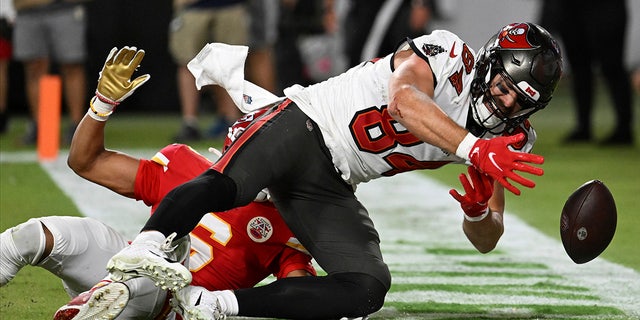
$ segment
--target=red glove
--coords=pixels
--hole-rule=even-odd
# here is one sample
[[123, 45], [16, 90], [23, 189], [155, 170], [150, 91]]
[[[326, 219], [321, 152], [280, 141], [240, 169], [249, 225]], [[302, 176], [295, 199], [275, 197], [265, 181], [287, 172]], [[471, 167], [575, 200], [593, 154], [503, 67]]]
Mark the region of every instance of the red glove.
[[454, 189], [452, 189], [448, 192], [460, 203], [465, 215], [465, 219], [472, 221], [479, 221], [485, 218], [489, 212], [488, 207], [488, 201], [491, 197], [493, 193], [493, 179], [490, 177], [480, 172], [472, 166], [468, 166], [468, 178], [464, 173], [460, 174], [459, 178], [466, 194], [463, 196]]
[[[544, 158], [539, 155], [522, 152], [513, 151], [508, 148], [509, 145], [514, 145], [520, 142], [524, 141], [525, 135], [521, 133], [513, 136], [503, 136], [490, 139], [476, 139], [468, 154], [468, 158], [473, 165], [481, 172], [491, 177], [497, 181], [508, 190], [519, 196], [521, 191], [506, 180], [508, 178], [526, 187], [533, 188], [536, 184], [531, 180], [527, 179], [513, 171], [516, 170], [540, 176], [544, 173], [543, 169], [525, 164], [524, 162], [539, 164], [544, 163]], [[473, 140], [465, 138], [461, 144], [469, 142]], [[464, 149], [459, 146], [459, 150]]]

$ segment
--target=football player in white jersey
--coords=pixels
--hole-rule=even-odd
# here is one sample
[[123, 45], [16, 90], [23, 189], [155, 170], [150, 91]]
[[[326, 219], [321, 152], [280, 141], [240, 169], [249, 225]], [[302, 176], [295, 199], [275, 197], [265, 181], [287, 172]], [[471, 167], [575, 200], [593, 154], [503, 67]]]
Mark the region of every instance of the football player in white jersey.
[[[503, 231], [504, 188], [516, 194], [521, 192], [512, 182], [532, 188], [536, 184], [515, 171], [543, 175], [543, 169], [530, 164], [542, 164], [544, 157], [529, 153], [536, 137], [527, 117], [548, 105], [562, 72], [562, 58], [557, 44], [546, 30], [533, 23], [514, 23], [501, 28], [477, 54], [451, 32], [441, 31], [409, 40], [394, 52], [380, 59], [363, 63], [334, 78], [308, 87], [293, 86], [285, 90], [286, 99], [254, 121], [208, 171], [170, 192], [130, 246], [114, 256], [107, 265], [113, 279], [121, 280], [142, 276], [172, 284], [181, 310], [190, 319], [218, 319], [226, 315], [299, 319], [338, 318], [341, 314], [355, 317], [373, 313], [381, 308], [391, 283], [391, 276], [380, 251], [378, 234], [366, 210], [354, 194], [355, 185], [372, 179], [418, 169], [434, 169], [449, 163], [469, 165], [468, 175], [460, 176], [466, 194], [451, 190], [452, 196], [459, 201], [464, 212], [463, 228], [468, 238], [480, 252], [492, 251]], [[328, 275], [279, 280], [258, 288], [209, 292], [196, 287], [181, 288], [190, 282], [189, 274], [182, 265], [167, 260], [158, 246], [171, 234], [186, 235], [206, 212], [227, 210], [248, 203], [265, 187], [269, 188], [273, 200], [292, 231]]]

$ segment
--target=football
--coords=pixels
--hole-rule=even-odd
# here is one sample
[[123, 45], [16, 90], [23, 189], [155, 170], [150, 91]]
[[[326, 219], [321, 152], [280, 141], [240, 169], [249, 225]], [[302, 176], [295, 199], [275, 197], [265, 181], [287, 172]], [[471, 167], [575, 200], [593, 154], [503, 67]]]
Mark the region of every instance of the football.
[[601, 180], [591, 180], [581, 186], [569, 196], [563, 208], [560, 221], [560, 232], [563, 245], [569, 257], [577, 264], [582, 264], [591, 261], [602, 253], [610, 243], [615, 233], [617, 221], [617, 212], [614, 198], [609, 190]]

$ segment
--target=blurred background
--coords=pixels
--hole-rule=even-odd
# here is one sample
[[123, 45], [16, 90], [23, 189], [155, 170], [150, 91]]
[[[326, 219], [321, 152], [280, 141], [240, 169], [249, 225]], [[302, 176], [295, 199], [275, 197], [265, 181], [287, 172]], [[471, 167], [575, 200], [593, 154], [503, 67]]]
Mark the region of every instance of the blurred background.
[[[127, 108], [121, 108], [120, 112], [148, 110], [174, 112], [180, 111], [176, 81], [176, 65], [169, 52], [168, 31], [174, 12], [173, 2], [166, 0], [94, 0], [86, 2], [88, 17], [87, 40], [88, 58], [86, 62], [87, 84], [87, 97], [93, 96], [97, 75], [110, 48], [128, 45], [145, 49], [147, 53], [140, 72], [152, 74], [152, 80], [127, 101]], [[528, 21], [539, 22], [543, 0], [430, 0], [431, 14], [424, 26], [424, 31], [441, 28], [451, 30], [477, 50], [499, 27], [514, 21]], [[361, 1], [333, 0], [337, 26], [326, 35], [322, 29], [304, 30], [295, 43], [286, 43], [285, 46], [308, 53], [317, 65], [306, 66], [316, 81], [343, 70], [348, 64], [343, 48], [344, 23], [347, 19], [349, 5]], [[625, 64], [629, 70], [640, 69], [640, 1], [627, 0], [628, 22]], [[24, 85], [24, 71], [21, 62], [11, 60], [8, 77], [9, 91], [8, 105], [10, 114], [28, 114]], [[265, 0], [272, 5], [277, 6], [296, 0]], [[278, 19], [272, 19], [272, 27], [277, 29]], [[300, 20], [308, 19], [308, 15], [300, 14]], [[607, 39], [602, 39], [604, 49], [607, 45]], [[582, 32], [581, 26], [576, 26], [576, 32]], [[208, 99], [203, 99], [203, 103], [213, 103]], [[2, 11], [8, 10], [4, 1]], [[331, 60], [321, 59], [331, 56]], [[364, 1], [365, 6], [372, 2]], [[282, 70], [276, 69], [276, 75]], [[315, 2], [309, 0], [299, 2]], [[279, 9], [274, 9], [278, 15]]]

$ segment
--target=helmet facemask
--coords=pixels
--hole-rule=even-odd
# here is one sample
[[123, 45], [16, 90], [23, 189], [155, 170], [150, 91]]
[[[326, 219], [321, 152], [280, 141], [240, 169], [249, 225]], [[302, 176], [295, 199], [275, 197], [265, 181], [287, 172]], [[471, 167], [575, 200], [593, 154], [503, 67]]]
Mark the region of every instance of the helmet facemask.
[[491, 91], [491, 82], [495, 76], [487, 75], [488, 80], [477, 85], [483, 94], [474, 95], [472, 99], [472, 115], [475, 121], [484, 128], [486, 132], [497, 135], [504, 133], [510, 134], [511, 133], [534, 113], [546, 107], [547, 103], [541, 103], [529, 98], [522, 90], [519, 86], [514, 85], [507, 73], [502, 72], [498, 74], [503, 78], [505, 82], [510, 82], [509, 88], [517, 93], [516, 103], [522, 108], [513, 114], [506, 114], [499, 106], [499, 104]]
[[[561, 75], [562, 67], [562, 61], [557, 44], [545, 30], [533, 23], [520, 23], [508, 25], [490, 39], [484, 47], [479, 51], [476, 67], [476, 75], [472, 84], [472, 91], [471, 107], [473, 119], [486, 131], [496, 135], [512, 132], [534, 113], [546, 107]], [[498, 75], [502, 77], [504, 81], [510, 84], [508, 87], [516, 92], [517, 102], [520, 106], [521, 110], [508, 115], [499, 108], [495, 98], [491, 92], [491, 82]]]

